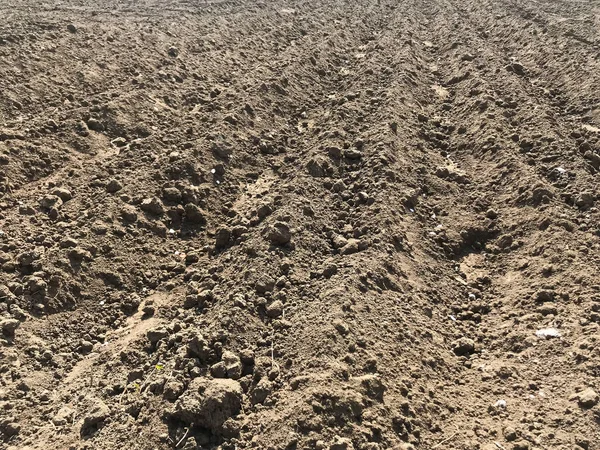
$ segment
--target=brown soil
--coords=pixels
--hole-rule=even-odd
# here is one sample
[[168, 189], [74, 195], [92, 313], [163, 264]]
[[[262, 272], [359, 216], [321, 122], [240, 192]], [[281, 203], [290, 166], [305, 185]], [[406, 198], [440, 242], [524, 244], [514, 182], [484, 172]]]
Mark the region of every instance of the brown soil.
[[481, 0], [225, 1], [5, 0], [0, 9], [0, 449], [349, 449], [600, 450], [600, 213], [600, 6], [596, 0]]

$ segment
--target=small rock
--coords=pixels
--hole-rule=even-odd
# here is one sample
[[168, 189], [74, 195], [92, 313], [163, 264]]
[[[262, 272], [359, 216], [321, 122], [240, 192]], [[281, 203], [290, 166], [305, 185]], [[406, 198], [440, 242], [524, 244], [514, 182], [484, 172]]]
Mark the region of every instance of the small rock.
[[19, 208], [19, 214], [24, 215], [34, 215], [36, 214], [36, 210], [32, 207], [28, 205], [20, 205]]
[[79, 353], [86, 354], [91, 352], [93, 348], [93, 343], [90, 343], [92, 342], [86, 340], [82, 340], [79, 346], [78, 351]]
[[73, 261], [77, 262], [88, 261], [92, 259], [92, 256], [90, 252], [78, 247], [76, 247], [68, 251], [67, 256]]
[[529, 450], [530, 448], [530, 446], [528, 442], [523, 440], [513, 444], [513, 450]]
[[486, 217], [493, 220], [497, 218], [498, 217], [498, 213], [494, 210], [493, 209], [489, 209], [486, 213]]
[[347, 187], [343, 180], [339, 180], [335, 182], [332, 187], [332, 191], [338, 193], [346, 190], [348, 188]]
[[70, 237], [66, 237], [60, 242], [59, 246], [62, 248], [73, 248], [78, 246], [78, 241]]
[[20, 321], [16, 319], [2, 319], [4, 320], [0, 320], [0, 331], [1, 329], [3, 335], [9, 337], [14, 337], [15, 333], [17, 329], [20, 325]]
[[259, 219], [261, 219], [261, 220], [270, 215], [273, 211], [272, 207], [268, 204], [262, 204], [256, 211], [256, 213]]
[[276, 300], [267, 306], [266, 309], [267, 315], [271, 318], [276, 318], [282, 315], [283, 313], [284, 307], [283, 303], [279, 300]]
[[227, 369], [225, 363], [222, 361], [219, 362], [214, 364], [210, 367], [210, 371], [211, 375], [215, 378], [226, 378], [227, 376]]
[[131, 206], [127, 205], [128, 206], [123, 207], [120, 213], [124, 221], [129, 222], [136, 222], [138, 218], [137, 212], [135, 208]]
[[338, 271], [338, 267], [335, 263], [329, 262], [331, 263], [326, 263], [324, 267], [323, 266], [322, 274], [325, 278], [329, 278], [336, 274]]
[[93, 406], [88, 414], [84, 417], [83, 424], [81, 428], [83, 434], [87, 434], [90, 428], [96, 426], [102, 422], [110, 415], [110, 411], [108, 407], [101, 400], [97, 400]]
[[229, 228], [225, 227], [221, 227], [216, 231], [215, 236], [215, 247], [218, 249], [226, 247], [229, 243], [231, 236], [231, 231]]
[[349, 327], [345, 322], [340, 319], [334, 319], [333, 324], [334, 328], [342, 335], [347, 335], [349, 332]]
[[117, 147], [125, 147], [127, 144], [127, 140], [123, 137], [117, 137], [111, 141], [111, 145], [112, 144]]
[[336, 249], [340, 249], [344, 247], [348, 244], [348, 239], [347, 239], [341, 235], [335, 233], [332, 237], [332, 243], [334, 248]]
[[333, 450], [354, 450], [354, 447], [352, 442], [349, 438], [345, 438], [337, 436], [336, 437], [333, 442], [328, 449]]
[[184, 208], [185, 212], [185, 216], [188, 221], [192, 223], [198, 224], [202, 224], [206, 223], [205, 215], [201, 209], [196, 205], [192, 203], [187, 203]]
[[582, 192], [584, 193], [579, 194], [575, 201], [576, 206], [577, 206], [581, 209], [588, 209], [594, 206], [594, 197], [591, 193], [587, 192]]
[[106, 191], [110, 193], [114, 193], [119, 191], [123, 188], [122, 183], [115, 179], [112, 179], [107, 183], [106, 187]]
[[545, 316], [548, 315], [557, 315], [558, 313], [557, 307], [556, 307], [554, 303], [548, 302], [546, 302], [541, 306], [537, 308], [537, 312]]
[[94, 118], [91, 118], [86, 122], [88, 129], [98, 132], [102, 132], [106, 129], [105, 128], [104, 124], [98, 120]]
[[288, 244], [291, 240], [291, 231], [288, 225], [282, 222], [277, 222], [268, 229], [267, 235], [267, 239], [273, 244], [278, 246], [282, 246]]
[[163, 190], [163, 196], [166, 201], [176, 203], [181, 201], [182, 197], [181, 191], [178, 188], [174, 187], [168, 187]]
[[60, 197], [57, 196], [57, 195], [53, 195], [49, 194], [40, 199], [40, 206], [45, 209], [58, 208], [63, 204], [63, 202]]
[[179, 53], [179, 50], [175, 47], [173, 46], [169, 48], [168, 51], [169, 56], [174, 57], [174, 58], [178, 57]]
[[343, 255], [350, 255], [359, 252], [360, 241], [356, 239], [350, 238], [352, 239], [348, 239], [346, 244], [340, 249], [340, 253]]
[[152, 198], [148, 198], [143, 200], [140, 207], [144, 211], [148, 213], [161, 216], [160, 215], [164, 214], [164, 207], [160, 199], [154, 197]]
[[454, 353], [458, 356], [463, 356], [471, 354], [475, 351], [475, 343], [471, 338], [462, 337], [452, 343], [452, 349]]
[[208, 343], [204, 338], [199, 332], [194, 332], [190, 337], [189, 341], [187, 346], [188, 352], [191, 356], [196, 357], [202, 361], [206, 360], [210, 356], [210, 351]]
[[163, 394], [164, 398], [168, 400], [176, 400], [184, 392], [185, 388], [184, 384], [179, 381], [172, 380], [168, 382], [164, 385]]
[[505, 440], [509, 442], [516, 440], [517, 436], [516, 430], [513, 427], [507, 426], [504, 430], [503, 432]]
[[347, 149], [344, 153], [345, 158], [351, 160], [358, 160], [362, 157], [362, 153], [360, 150], [356, 149]]
[[550, 338], [557, 338], [561, 337], [561, 334], [559, 330], [555, 328], [543, 328], [545, 329], [540, 329], [536, 331], [536, 335], [537, 337], [549, 339]]
[[67, 406], [63, 406], [55, 415], [52, 419], [52, 423], [57, 426], [63, 426], [71, 423], [75, 413], [75, 411]]
[[252, 404], [262, 404], [271, 393], [273, 389], [273, 384], [267, 378], [262, 378], [257, 384], [252, 391], [251, 396], [251, 400]]
[[242, 364], [240, 358], [234, 353], [230, 351], [224, 351], [222, 355], [222, 360], [225, 365], [227, 377], [233, 379], [239, 379], [242, 374]]
[[155, 344], [162, 339], [168, 336], [170, 334], [169, 333], [166, 328], [162, 327], [158, 328], [156, 328], [148, 331], [147, 334], [147, 338], [150, 342], [150, 343], [154, 345]]
[[191, 381], [187, 391], [179, 398], [171, 415], [189, 425], [193, 424], [200, 427], [207, 428], [217, 435], [226, 420], [238, 414], [241, 409], [243, 395], [241, 385], [236, 381], [228, 379], [209, 379], [198, 377]]
[[40, 254], [35, 250], [26, 251], [18, 254], [16, 259], [18, 264], [22, 267], [26, 267], [30, 266], [34, 263], [40, 258]]
[[68, 24], [67, 26], [67, 30], [71, 33], [76, 33], [77, 31], [77, 27], [73, 24]]
[[63, 202], [66, 202], [72, 199], [72, 194], [69, 189], [63, 188], [57, 188], [59, 187], [55, 188], [51, 191], [51, 194], [56, 196], [60, 198]]
[[526, 74], [526, 70], [523, 65], [517, 62], [512, 62], [512, 63], [506, 66], [506, 70], [522, 76]]
[[589, 388], [577, 394], [578, 403], [581, 407], [586, 409], [591, 408], [598, 404], [599, 399], [598, 395], [593, 389]]

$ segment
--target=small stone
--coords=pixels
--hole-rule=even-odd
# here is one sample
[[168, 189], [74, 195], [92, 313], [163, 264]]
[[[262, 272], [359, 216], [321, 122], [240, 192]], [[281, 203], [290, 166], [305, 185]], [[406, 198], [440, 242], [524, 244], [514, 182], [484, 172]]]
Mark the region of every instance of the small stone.
[[127, 144], [127, 140], [123, 137], [117, 137], [111, 141], [112, 144], [117, 147], [125, 147]]
[[75, 411], [67, 406], [63, 406], [55, 415], [52, 419], [52, 423], [57, 426], [63, 426], [73, 422], [72, 421]]
[[168, 400], [175, 400], [181, 396], [185, 389], [183, 382], [173, 380], [168, 382], [164, 385], [163, 396]]
[[210, 351], [208, 343], [204, 337], [200, 333], [196, 331], [191, 335], [187, 345], [188, 352], [191, 356], [196, 357], [202, 361], [206, 360], [210, 356]]
[[43, 197], [40, 201], [40, 206], [45, 209], [58, 208], [63, 204], [63, 202], [59, 196], [55, 195], [48, 194]]
[[356, 149], [347, 149], [344, 153], [345, 158], [351, 160], [358, 160], [362, 157], [362, 153], [360, 150]]
[[579, 406], [586, 409], [591, 408], [598, 404], [599, 399], [598, 395], [593, 389], [589, 388], [577, 394], [577, 398]]
[[329, 156], [333, 159], [340, 159], [342, 155], [342, 149], [336, 146], [331, 146], [326, 148], [326, 151]]
[[588, 209], [594, 206], [594, 197], [591, 193], [587, 192], [582, 192], [584, 193], [579, 194], [575, 201], [576, 206], [577, 206], [581, 209]]
[[77, 27], [73, 24], [68, 24], [67, 26], [67, 30], [71, 33], [76, 33], [77, 31]]
[[91, 352], [93, 348], [93, 344], [91, 342], [86, 340], [82, 340], [79, 346], [78, 351], [79, 353], [86, 354]]
[[230, 439], [234, 438], [239, 436], [241, 429], [241, 424], [237, 421], [232, 418], [228, 418], [223, 424], [221, 428], [223, 437]]
[[30, 266], [34, 263], [40, 258], [40, 254], [35, 250], [29, 250], [31, 251], [26, 251], [19, 254], [16, 259], [18, 264], [22, 267], [26, 267]]
[[266, 399], [271, 393], [273, 389], [273, 384], [267, 378], [262, 378], [257, 384], [252, 391], [251, 396], [251, 400], [252, 404], [258, 404], [263, 403]]
[[261, 219], [261, 220], [270, 215], [273, 211], [272, 207], [268, 204], [262, 204], [256, 211], [256, 213], [259, 219]]
[[345, 438], [337, 436], [336, 436], [333, 443], [330, 445], [329, 449], [332, 450], [354, 450], [354, 447], [352, 442], [349, 438]]
[[341, 235], [335, 233], [332, 237], [332, 243], [334, 248], [339, 249], [340, 249], [344, 247], [348, 244], [348, 239], [347, 239]]
[[160, 215], [164, 214], [164, 207], [160, 199], [154, 197], [152, 198], [148, 198], [143, 200], [140, 207], [144, 211], [148, 213], [161, 216]]
[[162, 327], [158, 328], [156, 328], [148, 331], [147, 334], [147, 338], [150, 342], [150, 343], [154, 345], [155, 344], [162, 339], [168, 336], [170, 334], [169, 333], [166, 328]]
[[178, 188], [174, 187], [168, 187], [163, 190], [163, 196], [165, 200], [169, 202], [176, 203], [181, 201], [182, 197], [181, 191]]
[[3, 335], [9, 337], [14, 337], [15, 333], [17, 329], [20, 325], [20, 321], [16, 319], [2, 319], [4, 320], [0, 320], [0, 331], [1, 329]]
[[347, 335], [349, 332], [349, 327], [345, 322], [340, 319], [337, 319], [333, 321], [333, 325], [336, 330], [342, 335]]
[[174, 57], [174, 58], [178, 57], [179, 53], [179, 51], [176, 47], [172, 46], [168, 49], [168, 52], [169, 56]]
[[529, 450], [530, 448], [529, 442], [522, 440], [514, 444], [513, 445], [513, 450]]
[[59, 244], [61, 248], [73, 248], [78, 246], [78, 241], [70, 237], [66, 237]]
[[94, 118], [91, 118], [86, 122], [88, 129], [98, 132], [102, 132], [106, 129], [105, 128], [104, 124], [98, 120]]
[[277, 222], [268, 229], [267, 238], [273, 245], [282, 246], [288, 244], [291, 240], [291, 231], [288, 225], [282, 222]]
[[198, 224], [202, 224], [206, 223], [205, 215], [201, 209], [196, 205], [192, 203], [189, 203], [184, 206], [186, 220], [192, 223]]
[[110, 411], [108, 407], [101, 400], [97, 400], [92, 407], [90, 411], [84, 418], [83, 424], [81, 428], [83, 435], [87, 434], [92, 427], [96, 426], [103, 421], [110, 415]]
[[516, 440], [517, 436], [516, 430], [513, 427], [507, 426], [504, 430], [503, 432], [505, 440], [509, 442]]
[[60, 198], [63, 202], [66, 202], [72, 199], [72, 195], [71, 191], [65, 188], [57, 188], [59, 187], [55, 188], [51, 191], [51, 194], [56, 196]]
[[234, 353], [230, 351], [224, 351], [222, 355], [222, 361], [225, 365], [227, 377], [233, 379], [239, 379], [242, 374], [242, 364], [240, 358]]
[[210, 368], [211, 375], [216, 378], [226, 378], [227, 376], [227, 369], [224, 362], [220, 360], [220, 362], [213, 364]]
[[493, 220], [497, 218], [498, 217], [498, 213], [494, 210], [493, 209], [489, 209], [486, 213], [486, 217]]
[[458, 356], [464, 356], [473, 353], [475, 350], [475, 343], [471, 338], [462, 337], [452, 343], [452, 348], [454, 353]]
[[343, 255], [350, 255], [359, 252], [359, 247], [360, 241], [356, 239], [350, 238], [352, 239], [348, 239], [346, 244], [340, 249], [340, 253]]
[[537, 312], [545, 316], [548, 315], [556, 315], [559, 313], [555, 304], [550, 302], [546, 302], [541, 306], [537, 308]]
[[336, 274], [338, 271], [338, 266], [334, 263], [327, 263], [324, 267], [322, 273], [322, 274], [325, 278], [329, 278]]
[[20, 205], [19, 208], [19, 214], [24, 215], [30, 215], [32, 216], [36, 214], [36, 210], [32, 207], [28, 205]]
[[68, 251], [67, 256], [73, 261], [77, 262], [88, 261], [92, 259], [92, 256], [90, 252], [78, 247], [76, 247]]
[[507, 71], [512, 72], [518, 75], [522, 76], [526, 74], [526, 70], [523, 65], [517, 62], [511, 62], [513, 63], [509, 64], [505, 67]]
[[216, 231], [215, 236], [215, 247], [218, 249], [226, 247], [229, 243], [231, 236], [231, 231], [229, 228], [225, 227], [221, 227]]
[[339, 180], [335, 182], [332, 187], [332, 191], [338, 193], [346, 190], [348, 188], [347, 187], [343, 180]]
[[127, 205], [128, 206], [123, 207], [120, 213], [124, 221], [129, 222], [136, 222], [138, 218], [137, 212], [135, 208], [131, 206]]
[[112, 179], [107, 183], [106, 187], [106, 191], [110, 193], [114, 193], [119, 191], [123, 188], [122, 183], [115, 179]]
[[239, 382], [228, 379], [208, 379], [199, 377], [192, 380], [187, 390], [178, 400], [171, 414], [174, 417], [189, 425], [206, 428], [217, 434], [226, 420], [237, 415], [241, 410], [243, 393]]
[[554, 301], [555, 297], [555, 293], [553, 291], [545, 290], [541, 290], [536, 293], [536, 301], [541, 302], [550, 302]]
[[283, 304], [280, 300], [276, 300], [268, 305], [266, 308], [267, 315], [271, 318], [275, 318], [280, 317], [283, 313], [284, 309], [284, 305]]

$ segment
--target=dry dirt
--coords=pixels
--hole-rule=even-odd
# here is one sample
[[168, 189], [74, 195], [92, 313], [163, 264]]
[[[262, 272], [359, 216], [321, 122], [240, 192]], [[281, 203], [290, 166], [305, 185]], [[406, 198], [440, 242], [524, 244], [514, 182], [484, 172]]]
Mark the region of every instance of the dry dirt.
[[3, 0], [0, 9], [0, 449], [325, 449], [600, 450], [600, 33], [600, 5], [597, 0], [362, 0], [344, 1], [48, 0]]

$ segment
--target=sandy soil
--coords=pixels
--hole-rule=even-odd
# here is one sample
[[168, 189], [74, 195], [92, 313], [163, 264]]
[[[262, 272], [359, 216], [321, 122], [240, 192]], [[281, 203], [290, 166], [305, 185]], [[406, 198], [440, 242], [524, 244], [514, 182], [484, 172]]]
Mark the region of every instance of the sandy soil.
[[0, 449], [257, 449], [600, 450], [600, 213], [600, 6], [596, 0], [493, 0], [215, 1], [5, 0], [0, 8]]

